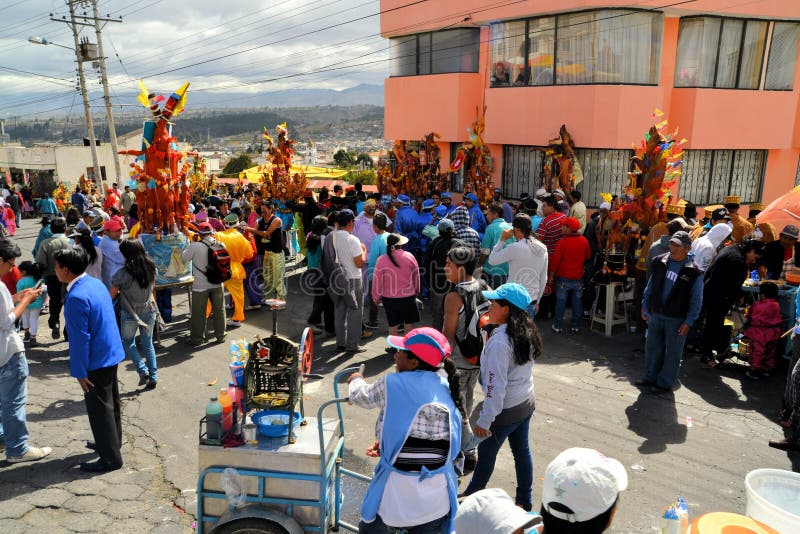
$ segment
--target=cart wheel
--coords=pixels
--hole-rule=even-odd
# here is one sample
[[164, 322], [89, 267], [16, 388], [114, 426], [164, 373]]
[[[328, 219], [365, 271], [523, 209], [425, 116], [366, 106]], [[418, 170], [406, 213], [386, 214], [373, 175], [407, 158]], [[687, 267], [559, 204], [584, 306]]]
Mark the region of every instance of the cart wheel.
[[299, 350], [300, 354], [300, 363], [301, 367], [300, 371], [303, 376], [302, 380], [307, 381], [307, 375], [310, 373], [313, 359], [313, 333], [309, 327], [306, 327], [301, 337], [301, 341]]
[[225, 524], [220, 527], [213, 530], [213, 534], [288, 534], [288, 531], [274, 522], [266, 519], [254, 518], [242, 518]]

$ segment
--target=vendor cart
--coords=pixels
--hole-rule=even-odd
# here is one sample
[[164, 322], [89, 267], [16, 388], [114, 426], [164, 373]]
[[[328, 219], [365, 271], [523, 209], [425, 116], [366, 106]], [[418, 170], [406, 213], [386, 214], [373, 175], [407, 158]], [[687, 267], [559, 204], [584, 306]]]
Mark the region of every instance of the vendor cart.
[[[359, 370], [351, 367], [336, 374], [333, 385], [334, 398], [323, 403], [318, 409], [316, 418], [307, 418], [308, 424], [294, 427], [296, 438], [293, 444], [284, 438], [270, 438], [259, 435], [256, 443], [245, 447], [225, 448], [217, 446], [200, 445], [198, 455], [200, 473], [198, 481], [197, 533], [230, 534], [238, 532], [279, 534], [298, 534], [304, 532], [327, 533], [341, 529], [357, 532], [357, 526], [344, 522], [341, 517], [342, 500], [342, 476], [348, 476], [369, 484], [371, 478], [342, 467], [344, 456], [344, 427], [342, 407], [349, 399], [340, 397], [339, 385], [343, 378]], [[242, 505], [238, 507], [231, 505], [223, 486], [224, 471], [233, 468], [246, 489]], [[335, 417], [325, 417], [333, 414], [330, 407], [335, 407]]]

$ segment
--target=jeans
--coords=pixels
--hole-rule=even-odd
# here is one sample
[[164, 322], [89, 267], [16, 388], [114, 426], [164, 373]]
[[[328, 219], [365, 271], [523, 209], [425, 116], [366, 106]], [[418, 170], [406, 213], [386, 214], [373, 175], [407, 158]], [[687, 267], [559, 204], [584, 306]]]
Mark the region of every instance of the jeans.
[[680, 336], [676, 333], [685, 319], [670, 317], [656, 313], [652, 313], [649, 318], [646, 338], [645, 371], [644, 380], [655, 383], [659, 387], [666, 389], [671, 389], [676, 381], [681, 362], [683, 350], [687, 336]]
[[13, 355], [7, 363], [0, 368], [0, 439], [5, 441], [6, 457], [17, 457], [22, 456], [28, 451], [28, 431], [26, 423], [26, 412], [27, 390], [26, 379], [29, 374], [28, 365], [23, 351]]
[[449, 522], [449, 514], [424, 524], [410, 527], [392, 527], [385, 524], [380, 516], [376, 514], [376, 519], [368, 524], [362, 520], [358, 523], [358, 534], [393, 534], [402, 532], [409, 534], [439, 534], [443, 531], [443, 526]]
[[538, 303], [536, 301], [532, 301], [526, 309], [526, 312], [532, 321], [535, 321], [535, 317], [537, 312]]
[[[120, 313], [121, 321], [121, 337], [126, 356], [133, 364], [140, 376], [149, 376], [152, 381], [157, 381], [157, 370], [156, 355], [153, 343], [153, 334], [156, 316], [156, 311], [141, 313], [139, 316], [143, 322], [147, 323], [146, 327], [139, 324], [134, 316], [123, 308]], [[144, 362], [136, 346], [136, 335], [138, 331], [141, 345], [145, 360]]]
[[582, 279], [575, 280], [564, 278], [557, 278], [555, 281], [555, 291], [556, 295], [555, 314], [553, 324], [554, 328], [562, 328], [564, 315], [566, 308], [567, 299], [570, 298], [572, 312], [571, 327], [579, 330], [582, 316], [582, 293], [583, 283]]
[[[347, 295], [336, 295], [333, 299], [335, 314], [335, 326], [337, 345], [339, 347], [345, 347], [345, 350], [352, 351], [357, 349], [359, 341], [361, 337], [362, 329], [363, 295], [362, 282], [359, 277], [358, 279], [348, 279], [348, 294], [353, 297], [352, 301]], [[356, 303], [355, 308], [348, 305], [351, 301]]]
[[532, 414], [519, 421], [508, 425], [492, 425], [492, 435], [478, 444], [478, 460], [471, 480], [465, 491], [465, 496], [486, 488], [493, 471], [499, 450], [507, 438], [514, 458], [517, 485], [515, 500], [516, 505], [528, 506], [532, 505], [533, 461], [529, 446], [529, 428]]

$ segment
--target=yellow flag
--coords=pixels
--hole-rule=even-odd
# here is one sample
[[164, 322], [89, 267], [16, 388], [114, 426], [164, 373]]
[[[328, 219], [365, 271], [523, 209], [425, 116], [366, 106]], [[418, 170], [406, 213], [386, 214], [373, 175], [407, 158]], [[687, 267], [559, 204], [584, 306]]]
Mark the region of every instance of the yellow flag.
[[188, 89], [190, 83], [187, 82], [179, 88], [176, 92], [180, 97], [180, 99], [175, 108], [173, 112], [173, 116], [179, 115], [183, 110], [185, 106], [186, 101], [186, 97]]
[[148, 108], [150, 107], [149, 103], [149, 99], [148, 97], [149, 93], [147, 89], [140, 79], [138, 82], [140, 89], [140, 93], [137, 97], [137, 101], [145, 107]]

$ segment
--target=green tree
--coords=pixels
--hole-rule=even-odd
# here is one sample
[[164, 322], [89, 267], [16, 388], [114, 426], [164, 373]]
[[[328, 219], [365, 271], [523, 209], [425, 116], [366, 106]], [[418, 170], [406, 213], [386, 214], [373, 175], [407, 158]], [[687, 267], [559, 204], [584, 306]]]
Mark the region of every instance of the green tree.
[[334, 161], [338, 167], [343, 168], [347, 168], [353, 165], [354, 161], [353, 156], [344, 149], [340, 149], [335, 153], [333, 157]]
[[362, 170], [353, 170], [348, 173], [345, 178], [349, 183], [354, 184], [359, 183], [367, 185], [375, 185], [377, 178], [376, 171], [372, 169], [366, 169]]
[[362, 166], [364, 168], [372, 169], [374, 166], [374, 161], [370, 155], [366, 153], [360, 153], [356, 159], [356, 165]]
[[253, 166], [252, 160], [246, 154], [242, 154], [228, 161], [223, 170], [223, 175], [237, 175], [241, 172]]

